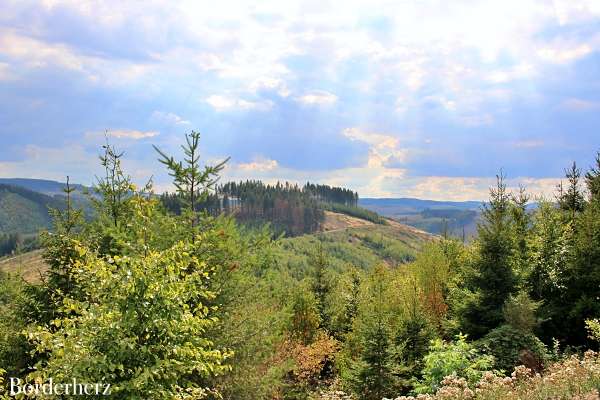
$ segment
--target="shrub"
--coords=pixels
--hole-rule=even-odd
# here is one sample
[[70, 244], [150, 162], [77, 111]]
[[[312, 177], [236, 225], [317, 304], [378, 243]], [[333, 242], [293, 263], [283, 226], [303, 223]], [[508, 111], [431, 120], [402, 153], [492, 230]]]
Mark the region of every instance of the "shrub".
[[401, 396], [394, 400], [520, 400], [524, 399], [533, 400], [559, 399], [596, 400], [600, 399], [600, 359], [599, 354], [592, 351], [587, 351], [582, 359], [574, 356], [549, 366], [544, 375], [535, 374], [524, 366], [517, 367], [510, 377], [499, 377], [490, 372], [485, 373], [475, 386], [468, 387], [465, 380], [452, 377], [445, 379], [442, 386], [435, 395], [420, 395], [416, 398], [411, 396]]
[[458, 335], [455, 342], [446, 343], [440, 339], [436, 339], [431, 342], [430, 351], [424, 358], [423, 380], [414, 388], [417, 393], [434, 393], [441, 387], [443, 379], [448, 376], [454, 376], [458, 378], [464, 378], [468, 384], [475, 384], [481, 377], [485, 371], [490, 369], [493, 365], [494, 360], [493, 356], [480, 354], [471, 344], [467, 343], [465, 335]]
[[[504, 372], [512, 371], [514, 367], [520, 364], [530, 364], [526, 366], [538, 371], [548, 358], [548, 354], [546, 346], [533, 334], [520, 330], [508, 325], [504, 325], [493, 330], [480, 340], [479, 344], [485, 353], [493, 356], [495, 360], [494, 363], [495, 368]], [[524, 351], [529, 352], [533, 355], [533, 359], [525, 357]]]

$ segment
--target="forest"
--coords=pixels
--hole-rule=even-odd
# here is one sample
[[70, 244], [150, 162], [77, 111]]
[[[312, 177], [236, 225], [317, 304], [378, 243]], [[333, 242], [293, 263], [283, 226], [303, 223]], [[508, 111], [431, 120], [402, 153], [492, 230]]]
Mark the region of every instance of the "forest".
[[[177, 193], [155, 196], [151, 183], [137, 188], [122, 166], [123, 154], [110, 145], [103, 146], [100, 162], [107, 174], [97, 180], [91, 219], [70, 199], [74, 188], [65, 187], [66, 207], [53, 211], [53, 227], [41, 236], [48, 272], [40, 283], [27, 283], [16, 274], [0, 273], [0, 383], [6, 390], [0, 398], [10, 399], [10, 377], [26, 382], [71, 382], [111, 383], [110, 399], [319, 399], [323, 400], [444, 399], [598, 399], [600, 379], [600, 152], [595, 165], [584, 172], [573, 163], [553, 199], [531, 198], [524, 188], [511, 194], [501, 173], [484, 206], [476, 238], [469, 242], [404, 230], [371, 212], [361, 217], [375, 224], [328, 233], [316, 231], [323, 211], [357, 209], [357, 193], [321, 185], [268, 185], [255, 181], [217, 185], [224, 163], [202, 166], [198, 150], [200, 134], [187, 134], [183, 160], [159, 151], [158, 157], [170, 173]], [[275, 236], [265, 220], [293, 229], [288, 237]]]
[[[222, 214], [234, 215], [236, 220], [247, 225], [263, 225], [268, 222], [275, 233], [291, 236], [317, 232], [324, 219], [324, 210], [335, 210], [349, 215], [368, 216], [375, 222], [377, 216], [358, 206], [358, 194], [346, 189], [322, 185], [307, 183], [301, 188], [296, 184], [278, 182], [274, 185], [269, 185], [259, 181], [247, 181], [243, 182], [231, 182], [221, 185], [215, 185], [213, 191], [196, 204], [195, 209], [199, 211], [205, 211], [214, 216]], [[161, 201], [165, 208], [173, 213], [180, 214], [185, 207], [185, 202], [180, 193], [163, 193], [161, 197]]]

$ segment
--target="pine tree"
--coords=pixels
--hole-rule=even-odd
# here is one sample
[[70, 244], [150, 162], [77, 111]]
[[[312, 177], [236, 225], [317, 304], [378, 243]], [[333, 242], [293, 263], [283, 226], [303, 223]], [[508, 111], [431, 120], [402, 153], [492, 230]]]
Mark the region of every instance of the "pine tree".
[[360, 399], [371, 400], [379, 400], [394, 393], [397, 388], [396, 378], [393, 374], [394, 368], [394, 348], [391, 338], [390, 325], [388, 319], [388, 314], [384, 308], [386, 301], [385, 272], [383, 267], [378, 267], [371, 277], [371, 286], [369, 290], [369, 298], [370, 304], [366, 305], [362, 313], [362, 320], [357, 333], [359, 337], [360, 349], [359, 358], [353, 362], [351, 384]]
[[[218, 180], [218, 174], [224, 167], [229, 158], [213, 166], [205, 166], [202, 171], [199, 163], [200, 159], [199, 145], [200, 133], [193, 131], [185, 136], [186, 140], [186, 144], [181, 146], [185, 156], [183, 161], [176, 161], [173, 157], [168, 155], [155, 146], [153, 147], [160, 155], [159, 161], [166, 166], [177, 190], [188, 209], [188, 217], [190, 222], [190, 226], [193, 231], [197, 224], [197, 208], [198, 203], [205, 201], [208, 195], [209, 191], [213, 189]], [[195, 233], [192, 233], [192, 241], [195, 241]]]
[[565, 192], [562, 182], [559, 185], [559, 190], [558, 201], [560, 208], [566, 212], [571, 223], [574, 223], [576, 215], [584, 209], [585, 203], [584, 195], [581, 191], [580, 186], [581, 171], [574, 161], [572, 165], [569, 169], [565, 169], [565, 175], [568, 181], [568, 186]]
[[596, 154], [595, 165], [586, 173], [585, 178], [586, 184], [589, 194], [590, 198], [590, 202], [600, 201], [600, 151]]
[[316, 254], [313, 256], [311, 261], [313, 265], [313, 274], [312, 289], [316, 299], [321, 322], [321, 327], [324, 328], [329, 329], [330, 316], [327, 312], [327, 306], [328, 296], [331, 290], [331, 286], [327, 274], [328, 263], [326, 255], [321, 242], [319, 242]]
[[482, 217], [483, 221], [478, 227], [478, 253], [472, 269], [465, 279], [468, 291], [465, 295], [465, 299], [459, 306], [459, 317], [461, 329], [473, 338], [480, 338], [492, 329], [496, 328], [503, 322], [502, 307], [511, 294], [515, 293], [517, 288], [517, 281], [513, 268], [514, 242], [512, 234], [510, 214], [510, 199], [504, 181], [504, 177], [501, 173], [497, 178], [497, 186], [490, 190], [490, 202], [484, 206]]

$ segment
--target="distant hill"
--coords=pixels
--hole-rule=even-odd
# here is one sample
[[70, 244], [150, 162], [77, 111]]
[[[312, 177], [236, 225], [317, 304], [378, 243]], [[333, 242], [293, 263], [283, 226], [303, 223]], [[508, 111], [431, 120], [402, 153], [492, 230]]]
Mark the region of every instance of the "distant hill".
[[[7, 185], [16, 186], [40, 193], [50, 196], [59, 195], [63, 195], [63, 189], [66, 184], [61, 182], [49, 180], [37, 179], [15, 178], [0, 178], [0, 184]], [[76, 190], [75, 194], [81, 194], [85, 186], [78, 184], [71, 184]]]
[[392, 218], [404, 224], [409, 225], [433, 234], [445, 234], [461, 238], [464, 234], [466, 240], [476, 234], [477, 223], [480, 217], [480, 212], [483, 202], [475, 201], [456, 202], [452, 201], [444, 201], [424, 200], [412, 198], [385, 198], [379, 199], [371, 198], [359, 199], [360, 206], [387, 217]]
[[412, 213], [415, 214], [427, 209], [443, 209], [466, 210], [479, 210], [483, 203], [479, 201], [466, 201], [462, 202], [448, 201], [425, 200], [413, 198], [365, 198], [359, 200], [359, 205], [383, 215], [388, 216], [403, 215]]
[[49, 214], [49, 208], [63, 208], [65, 203], [63, 198], [50, 196], [21, 187], [12, 185], [0, 184], [0, 233], [19, 233], [26, 234], [35, 233], [42, 229], [48, 228], [51, 223], [51, 218]]

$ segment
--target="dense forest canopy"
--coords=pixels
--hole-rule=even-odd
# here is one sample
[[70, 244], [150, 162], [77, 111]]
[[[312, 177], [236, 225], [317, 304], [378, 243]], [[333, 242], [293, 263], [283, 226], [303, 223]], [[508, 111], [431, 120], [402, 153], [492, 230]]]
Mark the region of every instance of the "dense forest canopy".
[[[214, 191], [205, 195], [203, 200], [197, 203], [196, 207], [198, 211], [205, 210], [212, 215], [218, 215], [222, 213], [233, 214], [238, 221], [253, 225], [269, 222], [277, 232], [284, 232], [291, 236], [318, 231], [325, 218], [323, 209], [334, 203], [348, 208], [347, 213], [356, 213], [360, 211], [358, 207], [358, 193], [347, 189], [316, 184], [306, 183], [303, 187], [288, 182], [271, 185], [258, 181], [249, 180], [244, 182], [232, 182], [214, 186]], [[161, 200], [167, 209], [175, 213], [181, 213], [183, 203], [180, 195], [176, 193], [166, 193], [161, 195]]]
[[[530, 199], [525, 190], [510, 194], [501, 174], [483, 211], [477, 239], [467, 244], [449, 238], [420, 236], [413, 230], [383, 224], [275, 240], [267, 229], [240, 225], [231, 214], [205, 212], [222, 166], [201, 166], [197, 152], [199, 135], [192, 131], [184, 148], [186, 156], [182, 162], [161, 152], [160, 156], [176, 183], [177, 214], [163, 205], [175, 197], [153, 195], [151, 185], [138, 189], [121, 166], [123, 154], [107, 144], [100, 159], [107, 173], [96, 183], [95, 217], [85, 222], [82, 210], [70, 201], [71, 189], [65, 188], [66, 206], [53, 212], [54, 230], [43, 235], [44, 257], [49, 269], [43, 281], [30, 284], [11, 274], [0, 273], [0, 376], [18, 378], [23, 382], [70, 381], [111, 383], [113, 399], [338, 399], [377, 400], [399, 396], [417, 396], [421, 399], [447, 399], [596, 398], [600, 384], [600, 360], [597, 351], [600, 332], [600, 156], [586, 174], [574, 165], [567, 170], [567, 182], [557, 191], [557, 202], [540, 199], [536, 210], [526, 209]], [[244, 210], [244, 217], [280, 212], [294, 202], [297, 208], [320, 203], [355, 207], [355, 193], [320, 186], [266, 185], [251, 181], [226, 185], [215, 192], [232, 199], [224, 203]]]

